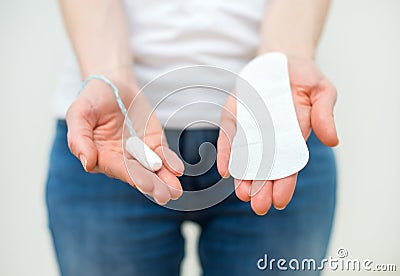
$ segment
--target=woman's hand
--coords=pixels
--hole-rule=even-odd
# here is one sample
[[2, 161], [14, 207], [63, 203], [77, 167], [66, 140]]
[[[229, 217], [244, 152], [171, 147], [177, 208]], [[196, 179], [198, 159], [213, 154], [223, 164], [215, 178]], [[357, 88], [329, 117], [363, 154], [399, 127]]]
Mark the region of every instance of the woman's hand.
[[[295, 107], [297, 117], [304, 139], [307, 139], [312, 129], [321, 142], [327, 146], [335, 146], [339, 143], [333, 116], [333, 111], [337, 95], [335, 87], [332, 84], [322, 73], [318, 68], [312, 59], [292, 58], [289, 57], [289, 75], [291, 84], [293, 100]], [[243, 202], [251, 201], [252, 208], [258, 215], [265, 215], [273, 204], [276, 209], [284, 209], [290, 201], [294, 192], [297, 178], [297, 173], [285, 178], [271, 181], [261, 181], [239, 180], [235, 179], [236, 194]], [[226, 104], [224, 113], [221, 120], [220, 131], [217, 148], [217, 162], [219, 173], [224, 177], [229, 176], [228, 167], [232, 141], [236, 131], [236, 103], [233, 98], [229, 98]]]
[[159, 204], [165, 204], [171, 199], [178, 199], [182, 193], [182, 188], [177, 177], [183, 173], [183, 162], [169, 149], [160, 124], [154, 114], [152, 114], [143, 95], [137, 93], [138, 89], [135, 85], [128, 87], [115, 83], [119, 88], [123, 102], [128, 105], [134, 97], [136, 97], [130, 113], [133, 113], [134, 126], [143, 129], [138, 129], [138, 136], [143, 139], [148, 146], [159, 155], [163, 162], [162, 168], [155, 173], [146, 169], [138, 162], [132, 158], [127, 158], [125, 165], [123, 155], [122, 134], [124, 118], [118, 106], [111, 88], [106, 84], [98, 80], [92, 80], [86, 87], [68, 110], [66, 119], [68, 127], [68, 144], [71, 151], [81, 162], [86, 171], [96, 173], [103, 173], [111, 177], [124, 181], [137, 188], [142, 192], [151, 195]]

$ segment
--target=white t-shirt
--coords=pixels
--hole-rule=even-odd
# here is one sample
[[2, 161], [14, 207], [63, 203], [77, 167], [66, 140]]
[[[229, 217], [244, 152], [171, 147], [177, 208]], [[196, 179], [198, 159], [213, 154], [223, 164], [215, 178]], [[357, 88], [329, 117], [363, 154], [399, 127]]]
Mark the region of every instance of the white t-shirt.
[[[239, 0], [169, 0], [126, 0], [125, 2], [131, 33], [131, 44], [135, 59], [135, 75], [141, 87], [161, 74], [176, 68], [191, 65], [210, 65], [224, 68], [237, 73], [249, 61], [255, 56], [259, 43], [259, 27], [265, 10], [266, 0], [253, 0], [249, 1]], [[61, 74], [55, 98], [55, 113], [58, 118], [64, 118], [69, 105], [73, 102], [82, 83], [77, 62], [72, 50], [67, 53], [66, 63]], [[197, 101], [210, 101], [223, 105], [225, 100], [220, 94], [203, 93], [199, 90], [195, 97], [193, 95], [181, 96], [167, 105], [163, 105], [155, 111], [161, 122], [165, 123], [169, 116], [177, 107]], [[184, 127], [183, 122], [207, 119], [218, 124], [220, 117], [220, 110], [211, 108], [204, 112], [194, 111], [187, 109], [175, 116], [173, 127], [180, 128]], [[161, 93], [148, 93], [146, 95], [153, 104], [165, 96]], [[212, 124], [193, 126], [212, 127]], [[209, 78], [217, 77], [210, 74]]]

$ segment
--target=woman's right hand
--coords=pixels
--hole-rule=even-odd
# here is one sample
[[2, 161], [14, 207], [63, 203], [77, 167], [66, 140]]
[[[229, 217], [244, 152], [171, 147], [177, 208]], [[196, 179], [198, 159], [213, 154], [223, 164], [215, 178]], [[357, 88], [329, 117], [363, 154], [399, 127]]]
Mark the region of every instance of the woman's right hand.
[[110, 177], [116, 178], [128, 183], [142, 192], [151, 196], [160, 204], [165, 204], [171, 199], [178, 199], [182, 194], [182, 187], [177, 177], [183, 174], [184, 167], [182, 162], [174, 152], [168, 146], [162, 128], [143, 95], [139, 93], [136, 85], [126, 86], [115, 83], [119, 88], [122, 100], [125, 104], [129, 104], [135, 96], [131, 110], [134, 126], [138, 131], [138, 136], [154, 151], [159, 155], [163, 163], [162, 168], [155, 173], [148, 170], [133, 158], [126, 158], [126, 165], [124, 159], [122, 141], [124, 117], [119, 108], [112, 90], [107, 84], [99, 80], [92, 80], [73, 103], [68, 110], [66, 118], [68, 127], [68, 145], [71, 151], [81, 162], [86, 172], [103, 173]]

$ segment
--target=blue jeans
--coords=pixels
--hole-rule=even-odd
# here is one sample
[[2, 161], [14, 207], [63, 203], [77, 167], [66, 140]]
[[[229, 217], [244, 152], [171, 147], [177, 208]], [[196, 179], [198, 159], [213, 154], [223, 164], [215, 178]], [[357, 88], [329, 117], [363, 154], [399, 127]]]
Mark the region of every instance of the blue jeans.
[[[261, 270], [257, 267], [257, 262], [267, 254], [269, 259], [313, 258], [318, 262], [325, 256], [332, 226], [335, 202], [336, 176], [335, 162], [332, 150], [322, 145], [313, 134], [308, 140], [310, 159], [308, 165], [300, 172], [294, 198], [284, 211], [278, 211], [272, 208], [266, 216], [258, 216], [253, 213], [249, 203], [241, 202], [234, 193], [220, 203], [205, 210], [188, 212], [171, 210], [155, 204], [129, 185], [101, 174], [91, 174], [84, 172], [80, 163], [69, 151], [66, 138], [67, 128], [64, 120], [57, 123], [57, 130], [51, 153], [47, 187], [47, 201], [50, 227], [61, 275], [87, 275], [91, 276], [108, 275], [118, 276], [123, 275], [179, 275], [180, 263], [184, 255], [184, 241], [180, 228], [184, 221], [193, 221], [200, 224], [199, 255], [204, 275], [318, 275], [318, 271], [282, 271], [276, 268]], [[179, 141], [181, 156], [195, 162], [198, 157], [198, 149], [200, 144], [206, 141], [216, 144], [218, 130], [186, 130]], [[194, 177], [183, 177], [181, 180], [184, 187], [201, 189], [214, 183], [220, 178], [214, 165], [205, 175]], [[177, 144], [170, 140], [177, 136], [176, 131], [170, 130], [166, 132], [170, 144]]]

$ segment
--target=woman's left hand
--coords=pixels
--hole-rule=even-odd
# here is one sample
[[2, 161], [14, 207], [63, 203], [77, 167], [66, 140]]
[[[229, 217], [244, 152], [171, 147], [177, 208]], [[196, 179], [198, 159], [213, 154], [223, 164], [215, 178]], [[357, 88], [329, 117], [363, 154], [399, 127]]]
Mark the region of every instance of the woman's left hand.
[[[323, 144], [332, 147], [338, 144], [338, 138], [333, 116], [333, 112], [337, 96], [336, 90], [332, 83], [328, 80], [320, 70], [312, 59], [305, 59], [293, 57], [288, 59], [289, 73], [293, 99], [297, 117], [304, 139], [307, 139], [312, 129]], [[240, 200], [247, 202], [251, 200], [251, 206], [255, 213], [262, 215], [266, 214], [272, 205], [277, 209], [284, 209], [289, 203], [293, 195], [296, 184], [297, 177], [297, 173], [282, 179], [263, 181], [239, 180], [235, 179], [236, 194]], [[220, 132], [217, 147], [217, 164], [219, 173], [224, 177], [229, 176], [228, 167], [231, 150], [231, 143], [236, 132], [236, 103], [233, 98], [229, 98], [225, 106], [224, 112], [221, 119]]]

